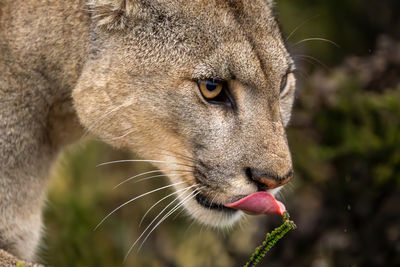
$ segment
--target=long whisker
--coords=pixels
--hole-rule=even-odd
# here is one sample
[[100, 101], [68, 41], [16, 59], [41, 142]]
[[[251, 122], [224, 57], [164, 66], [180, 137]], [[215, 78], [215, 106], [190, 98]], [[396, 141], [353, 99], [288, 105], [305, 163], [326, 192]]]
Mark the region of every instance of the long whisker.
[[165, 210], [169, 207], [176, 201], [177, 201], [180, 196], [183, 196], [190, 188], [191, 187], [186, 187], [183, 193], [179, 195], [178, 194], [178, 198], [177, 198], [172, 201], [166, 206], [163, 209], [149, 224], [142, 233], [135, 241], [131, 246], [128, 251], [124, 259], [124, 263], [127, 258], [129, 254], [141, 238], [151, 226], [157, 219], [158, 218], [162, 215]]
[[[172, 156], [178, 156], [182, 159], [188, 160], [189, 162], [196, 163], [195, 159], [186, 155], [183, 154], [175, 151], [171, 151], [166, 149], [160, 149], [166, 152], [167, 152], [174, 154]], [[172, 155], [167, 154], [167, 156], [171, 156]]]
[[122, 204], [113, 210], [106, 216], [100, 221], [94, 229], [94, 231], [109, 217], [115, 212], [126, 205], [140, 198], [150, 194], [167, 188], [187, 182], [185, 181], [181, 181], [183, 182], [179, 182], [161, 187], [150, 191], [133, 198], [130, 200]]
[[158, 160], [114, 160], [116, 161], [111, 161], [98, 164], [96, 167], [100, 167], [101, 166], [113, 164], [119, 163], [132, 162], [142, 162], [159, 163], [167, 163], [169, 162]]
[[[128, 178], [116, 185], [113, 189], [115, 189], [121, 185], [129, 181], [142, 176], [153, 173], [160, 173], [170, 171], [165, 169], [163, 170], [155, 170], [144, 172]], [[185, 172], [191, 172], [193, 171], [187, 170], [176, 170], [174, 171]]]
[[165, 170], [151, 170], [153, 171], [149, 171], [138, 174], [130, 177], [121, 182], [112, 188], [115, 189], [121, 185], [129, 181], [138, 177], [140, 177], [148, 174], [155, 173], [160, 173]]
[[186, 161], [188, 163], [196, 163], [196, 161], [191, 159], [186, 158], [182, 156], [175, 154], [177, 155], [166, 154], [162, 153], [158, 153], [157, 155], [166, 156], [170, 156], [175, 157], [182, 160]]
[[[174, 220], [185, 210], [183, 209], [175, 215], [173, 219]], [[215, 197], [218, 195], [215, 195], [210, 204], [209, 210], [211, 210], [211, 208], [210, 208], [212, 204], [215, 199]], [[200, 194], [200, 190], [206, 187], [204, 186], [203, 186], [199, 188], [198, 191]]]
[[293, 48], [297, 46], [302, 43], [309, 41], [324, 41], [333, 45], [337, 47], [338, 48], [340, 48], [340, 46], [336, 43], [335, 42], [328, 39], [315, 37], [316, 38], [307, 38], [295, 43], [296, 44], [294, 44], [290, 47]]
[[169, 174], [168, 176], [166, 174], [159, 174], [161, 175], [156, 175], [148, 177], [143, 178], [136, 181], [133, 183], [137, 183], [143, 181], [152, 179], [160, 177], [167, 177], [170, 175], [173, 176], [171, 175], [175, 175], [173, 174]]
[[[217, 196], [217, 194], [215, 194], [211, 201], [208, 209], [209, 209], [210, 212], [211, 210], [211, 205], [212, 205], [214, 201]], [[183, 208], [181, 211], [174, 216], [174, 221], [184, 210]], [[202, 228], [204, 226], [203, 224]]]
[[305, 80], [306, 80], [310, 77], [309, 76], [306, 72], [299, 69], [297, 69], [294, 71], [295, 75], [301, 75], [301, 77]]
[[[176, 206], [172, 209], [166, 214], [160, 220], [152, 229], [146, 236], [139, 247], [138, 250], [139, 251], [152, 232], [164, 221], [177, 210], [182, 206], [185, 205], [183, 204], [193, 198], [200, 193], [198, 188], [192, 192], [186, 197]], [[194, 195], [192, 194], [195, 193]]]
[[121, 108], [125, 106], [127, 106], [131, 104], [132, 103], [124, 103], [110, 110], [101, 116], [95, 121], [90, 125], [89, 126], [85, 132], [82, 136], [81, 139], [87, 136], [87, 135], [99, 122], [103, 120], [110, 115], [116, 111], [117, 111]]
[[102, 163], [97, 165], [96, 167], [112, 164], [120, 163], [133, 162], [142, 162], [159, 163], [171, 163], [179, 165], [188, 167], [192, 168], [195, 166], [189, 165], [188, 165], [180, 163], [175, 163], [166, 161], [158, 160], [114, 160], [116, 161], [111, 161]]
[[109, 141], [113, 141], [121, 139], [125, 137], [134, 132], [133, 128], [132, 130], [130, 130], [124, 134], [120, 136], [115, 137], [108, 139], [104, 139], [102, 140]]
[[278, 191], [277, 194], [280, 200], [284, 200], [282, 201], [287, 202], [286, 199], [286, 198], [283, 193], [282, 190], [280, 191]]
[[307, 19], [304, 21], [299, 25], [286, 37], [285, 42], [289, 41], [290, 38], [294, 33], [308, 22], [320, 16], [321, 15], [316, 15], [312, 17]]
[[137, 183], [143, 181], [152, 179], [160, 177], [168, 177], [173, 176], [180, 175], [180, 173], [171, 173], [167, 175], [165, 174], [156, 175], [148, 177], [143, 178], [136, 181], [133, 183]]
[[295, 55], [294, 58], [296, 62], [296, 63], [302, 61], [309, 63], [316, 67], [319, 66], [319, 65], [314, 62], [311, 60], [310, 60], [307, 58], [302, 57], [298, 56], [296, 57]]
[[184, 190], [187, 191], [188, 189], [193, 187], [197, 185], [198, 184], [194, 184], [194, 185], [178, 190], [169, 194], [158, 201], [150, 207], [144, 215], [143, 215], [139, 224], [139, 228], [140, 227], [148, 213], [157, 205], [161, 202], [167, 198], [171, 197], [171, 196], [180, 192]]
[[330, 71], [330, 68], [319, 60], [314, 57], [307, 55], [299, 54], [301, 55], [295, 55], [294, 58], [296, 58], [296, 57], [301, 59], [301, 58], [313, 60], [319, 64], [328, 71]]
[[184, 212], [184, 209], [183, 209], [177, 213], [174, 217], [173, 219], [174, 221], [177, 217], [178, 218], [179, 215], [183, 212]]
[[214, 201], [217, 196], [217, 195], [216, 193], [210, 203], [209, 207], [209, 211], [211, 211], [211, 207]]

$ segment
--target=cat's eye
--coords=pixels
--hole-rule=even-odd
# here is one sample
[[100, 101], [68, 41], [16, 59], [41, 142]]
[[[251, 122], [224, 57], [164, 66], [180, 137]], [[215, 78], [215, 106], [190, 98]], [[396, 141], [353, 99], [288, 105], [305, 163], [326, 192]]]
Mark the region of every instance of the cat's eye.
[[295, 77], [293, 72], [289, 72], [283, 76], [281, 81], [280, 88], [280, 93], [281, 97], [287, 96], [286, 95], [290, 92], [292, 92], [294, 87], [295, 81]]
[[219, 81], [212, 79], [209, 79], [205, 80], [198, 80], [197, 83], [200, 91], [204, 99], [209, 103], [214, 104], [223, 105], [227, 107], [235, 108], [235, 102], [228, 89], [228, 83], [224, 81]]
[[288, 77], [289, 73], [285, 74], [282, 78], [280, 86], [280, 93], [282, 94], [285, 89], [287, 85]]
[[217, 97], [221, 92], [223, 88], [223, 83], [214, 81], [212, 80], [201, 80], [197, 82], [201, 93], [205, 99], [210, 100], [211, 100]]

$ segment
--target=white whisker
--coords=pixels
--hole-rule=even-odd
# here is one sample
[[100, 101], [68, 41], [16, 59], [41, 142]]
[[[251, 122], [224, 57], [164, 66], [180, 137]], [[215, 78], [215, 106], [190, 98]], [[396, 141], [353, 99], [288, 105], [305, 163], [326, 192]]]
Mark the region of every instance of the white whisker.
[[284, 201], [282, 202], [287, 202], [286, 198], [282, 190], [281, 189], [278, 193], [277, 191], [277, 194], [280, 200]]
[[160, 177], [170, 177], [178, 175], [181, 175], [181, 173], [170, 173], [168, 174], [164, 174], [156, 175], [148, 177], [143, 178], [136, 181], [133, 183], [137, 183], [143, 181], [152, 179]]
[[178, 193], [185, 190], [186, 192], [190, 187], [191, 189], [193, 187], [197, 185], [196, 184], [192, 185], [192, 186], [181, 189], [169, 194], [158, 201], [150, 207], [144, 215], [143, 215], [139, 224], [139, 228], [140, 227], [148, 213], [157, 205], [162, 201], [169, 197]]
[[306, 80], [309, 79], [309, 74], [308, 76], [307, 72], [303, 71], [304, 70], [297, 69], [295, 72], [296, 77], [297, 75], [301, 75], [302, 79]]
[[[144, 175], [154, 173], [159, 173], [171, 171], [172, 170], [163, 169], [165, 170], [155, 170], [144, 172], [128, 178], [121, 182], [112, 188], [115, 189], [121, 185], [129, 181]], [[189, 170], [174, 170], [174, 172], [192, 172]], [[136, 182], [142, 181], [142, 179], [138, 181]], [[149, 176], [148, 178], [150, 178]]]
[[150, 191], [133, 198], [130, 200], [122, 204], [109, 213], [109, 214], [102, 219], [94, 229], [94, 231], [110, 216], [115, 212], [126, 205], [142, 197], [158, 191], [177, 185], [181, 184], [186, 182], [187, 181], [183, 181], [181, 182], [180, 182], [164, 186]]
[[323, 38], [319, 38], [315, 37], [317, 38], [307, 38], [295, 43], [295, 44], [292, 45], [292, 49], [293, 48], [302, 43], [309, 41], [324, 41], [329, 43], [337, 47], [338, 48], [340, 48], [340, 46], [336, 43], [335, 42], [328, 39]]
[[151, 170], [153, 171], [149, 171], [138, 174], [128, 178], [121, 182], [112, 188], [115, 189], [121, 185], [129, 181], [138, 177], [153, 173], [157, 173], [165, 171], [169, 171], [167, 170]]
[[[319, 64], [328, 71], [330, 71], [330, 68], [319, 60], [314, 57], [308, 55], [298, 54], [299, 55], [294, 55], [294, 58], [306, 59], [310, 59], [313, 60]], [[310, 63], [313, 63], [309, 61], [307, 61]]]
[[300, 28], [305, 24], [311, 20], [320, 16], [321, 15], [317, 15], [312, 17], [308, 19], [307, 19], [299, 25], [286, 37], [285, 42], [289, 41], [290, 37]]
[[131, 130], [126, 133], [120, 136], [111, 138], [109, 139], [105, 139], [105, 141], [113, 141], [121, 139], [125, 137], [134, 132], [134, 130]]
[[185, 210], [183, 209], [180, 211], [174, 216], [173, 220], [174, 220]]
[[177, 201], [179, 197], [184, 195], [190, 188], [191, 187], [187, 187], [182, 194], [178, 195], [178, 198], [177, 198], [172, 201], [166, 206], [163, 209], [149, 224], [142, 233], [135, 241], [131, 246], [128, 251], [124, 259], [124, 263], [125, 262], [129, 254], [141, 238], [151, 226], [157, 219], [158, 218], [162, 215], [164, 211], [176, 201]]
[[156, 175], [148, 177], [143, 178], [136, 181], [133, 183], [137, 183], [143, 181], [152, 179], [160, 177], [166, 177], [168, 178], [170, 176], [180, 175], [178, 174], [167, 174], [169, 175], [163, 174], [159, 174], [161, 175]]
[[174, 153], [172, 154], [161, 154], [161, 153], [158, 155], [170, 156], [175, 157], [188, 161], [192, 163], [196, 163], [195, 159], [193, 158], [180, 153], [171, 151], [166, 149], [160, 149], [162, 150], [170, 153]]
[[[209, 209], [210, 212], [211, 210], [211, 206], [217, 195], [218, 194], [216, 194], [211, 201], [208, 209]], [[173, 219], [174, 220], [185, 210], [183, 209], [175, 215]], [[199, 189], [203, 188], [205, 187], [202, 187]]]
[[192, 168], [193, 167], [192, 165], [188, 165], [180, 163], [168, 162], [169, 161], [155, 160], [144, 160], [134, 159], [132, 160], [118, 160], [101, 163], [96, 166], [97, 167], [106, 165], [119, 163], [134, 162], [141, 162], [158, 163], [166, 163], [175, 164]]
[[112, 109], [101, 116], [95, 121], [90, 125], [89, 126], [85, 132], [82, 136], [81, 139], [87, 136], [87, 135], [94, 127], [96, 125], [101, 121], [105, 119], [108, 116], [121, 108], [125, 106], [128, 106], [132, 104], [130, 103], [124, 103]]
[[[166, 214], [160, 220], [152, 229], [146, 236], [139, 247], [138, 250], [139, 251], [152, 232], [164, 221], [177, 210], [182, 206], [184, 205], [184, 203], [193, 198], [198, 194], [200, 193], [199, 190], [201, 189], [196, 189], [192, 192], [186, 197], [176, 206], [172, 209]], [[192, 194], [195, 193], [194, 195]]]
[[114, 160], [116, 161], [111, 161], [98, 164], [96, 167], [100, 167], [101, 166], [113, 164], [119, 163], [134, 162], [142, 162], [159, 163], [167, 163], [166, 161], [156, 160]]

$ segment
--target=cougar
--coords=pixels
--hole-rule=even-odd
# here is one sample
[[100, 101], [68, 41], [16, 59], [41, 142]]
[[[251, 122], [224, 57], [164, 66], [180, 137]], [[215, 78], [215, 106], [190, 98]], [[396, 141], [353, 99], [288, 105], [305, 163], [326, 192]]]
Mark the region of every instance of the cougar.
[[291, 155], [288, 146], [285, 129], [290, 119], [295, 90], [294, 63], [287, 50], [274, 14], [272, 0], [71, 0], [65, 1], [1, 0], [0, 8], [0, 248], [26, 260], [34, 260], [35, 251], [41, 236], [42, 222], [41, 212], [45, 196], [49, 170], [59, 152], [64, 146], [89, 133], [116, 147], [130, 149], [165, 172], [185, 210], [200, 222], [212, 226], [228, 226], [239, 220], [244, 213], [271, 213], [277, 203], [281, 213], [284, 207], [272, 197], [293, 176]]

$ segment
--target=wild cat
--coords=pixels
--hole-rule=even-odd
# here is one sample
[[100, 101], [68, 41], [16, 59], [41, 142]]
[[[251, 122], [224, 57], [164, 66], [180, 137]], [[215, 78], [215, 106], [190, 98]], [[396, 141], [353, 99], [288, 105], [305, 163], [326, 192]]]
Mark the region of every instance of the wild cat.
[[1, 0], [0, 8], [0, 247], [23, 259], [32, 260], [39, 240], [42, 224], [41, 212], [45, 196], [49, 170], [58, 153], [65, 144], [78, 139], [84, 130], [117, 147], [129, 148], [145, 159], [151, 159], [154, 165], [169, 176], [171, 183], [184, 207], [197, 220], [208, 225], [223, 226], [232, 224], [241, 218], [244, 210], [249, 213], [268, 213], [274, 200], [268, 199], [264, 192], [275, 193], [293, 177], [292, 162], [285, 131], [290, 118], [295, 89], [294, 64], [286, 48], [273, 13], [273, 2], [269, 0], [100, 0], [38, 1]]

